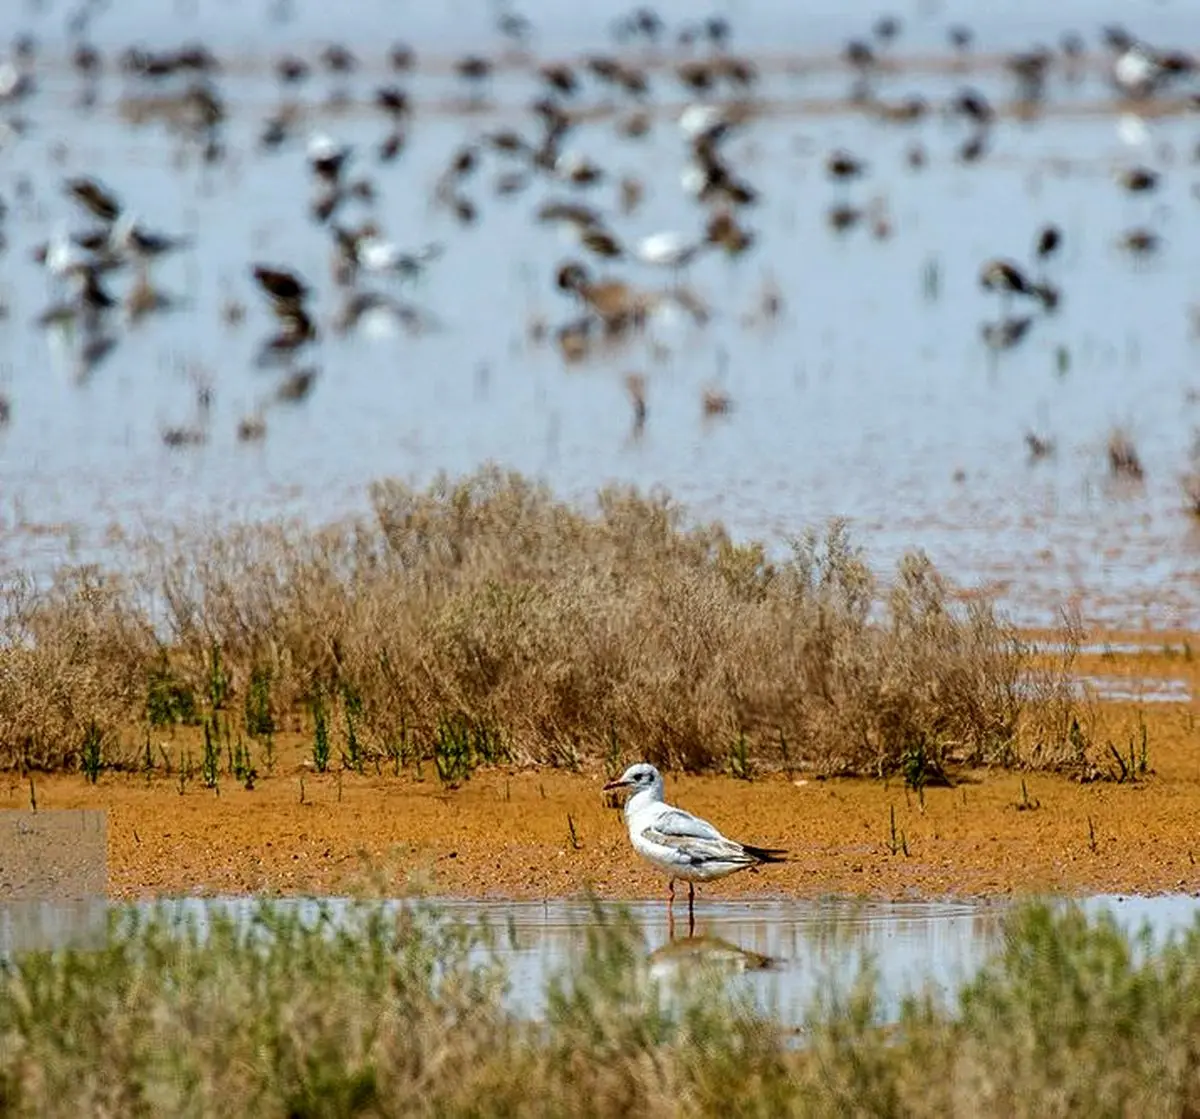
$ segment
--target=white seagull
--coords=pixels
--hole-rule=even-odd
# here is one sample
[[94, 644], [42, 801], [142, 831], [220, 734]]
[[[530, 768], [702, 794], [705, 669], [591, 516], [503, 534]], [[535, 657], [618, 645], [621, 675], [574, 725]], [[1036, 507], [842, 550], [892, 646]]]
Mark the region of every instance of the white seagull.
[[752, 846], [727, 839], [710, 823], [681, 809], [665, 804], [663, 778], [655, 767], [647, 763], [631, 765], [620, 778], [605, 784], [604, 790], [629, 789], [634, 791], [625, 804], [624, 813], [632, 845], [639, 855], [669, 878], [668, 915], [672, 918], [675, 878], [689, 883], [689, 930], [694, 928], [695, 883], [714, 880], [762, 864], [786, 861], [786, 851]]

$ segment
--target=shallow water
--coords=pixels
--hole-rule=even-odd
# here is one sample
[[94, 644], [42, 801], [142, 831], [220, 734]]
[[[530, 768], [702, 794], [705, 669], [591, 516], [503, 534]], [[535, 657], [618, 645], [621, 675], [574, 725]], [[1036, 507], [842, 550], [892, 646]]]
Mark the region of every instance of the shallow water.
[[[1006, 903], [995, 901], [879, 901], [829, 897], [818, 901], [701, 902], [696, 908], [695, 938], [688, 938], [686, 906], [677, 906], [675, 938], [670, 935], [663, 903], [622, 902], [642, 931], [651, 974], [666, 987], [686, 979], [704, 961], [720, 966], [760, 1008], [777, 1014], [786, 1023], [798, 1027], [819, 992], [845, 988], [868, 958], [877, 971], [884, 1012], [894, 1014], [904, 994], [929, 986], [948, 996], [977, 969], [996, 944]], [[445, 916], [470, 923], [485, 922], [496, 933], [495, 947], [511, 978], [510, 1005], [520, 1014], [535, 1016], [541, 1013], [547, 978], [564, 970], [581, 951], [589, 928], [595, 926], [595, 912], [587, 902], [454, 901], [433, 902]], [[0, 904], [0, 959], [18, 951], [69, 945], [96, 946], [104, 941], [104, 902]], [[1121, 926], [1133, 932], [1147, 925], [1155, 943], [1190, 926], [1200, 913], [1200, 898], [1182, 895], [1147, 897], [1097, 896], [1080, 900], [1086, 911], [1109, 910]], [[259, 904], [254, 898], [186, 899], [165, 903], [168, 913], [204, 922], [207, 915], [217, 910], [249, 920]], [[344, 899], [275, 900], [282, 909], [296, 908], [312, 919], [323, 905], [335, 915], [344, 911]], [[601, 903], [601, 911], [612, 912], [618, 903]]]
[[[619, 237], [702, 228], [705, 214], [680, 188], [685, 145], [672, 118], [685, 101], [676, 82], [652, 69], [654, 128], [641, 142], [617, 137], [610, 114], [574, 130], [568, 143], [608, 169], [610, 181], [588, 191], [536, 182], [517, 197], [495, 198], [490, 184], [505, 162], [491, 152], [462, 190], [480, 206], [480, 221], [464, 227], [433, 201], [434, 185], [453, 150], [502, 123], [525, 129], [536, 82], [517, 64], [494, 77], [485, 112], [450, 111], [463, 92], [445, 67], [458, 49], [499, 50], [488, 3], [414, 4], [291, 5], [287, 23], [271, 19], [272, 6], [133, 0], [96, 17], [89, 37], [103, 49], [204, 38], [231, 63], [218, 82], [229, 107], [225, 162], [205, 168], [193, 148], [154, 122], [131, 127], [119, 105], [139, 90], [115, 72], [104, 76], [94, 109], [75, 107], [80, 81], [65, 68], [65, 5], [3, 5], [0, 42], [31, 29], [43, 47], [39, 91], [16, 109], [30, 128], [5, 144], [0, 193], [11, 206], [0, 264], [0, 391], [12, 400], [12, 420], [0, 430], [0, 558], [47, 571], [65, 558], [116, 561], [115, 536], [194, 519], [293, 515], [319, 522], [365, 507], [369, 481], [390, 474], [422, 481], [498, 459], [582, 500], [608, 481], [665, 486], [696, 513], [775, 544], [828, 516], [849, 516], [871, 559], [886, 571], [907, 548], [922, 547], [955, 580], [992, 587], [1018, 622], [1052, 625], [1061, 602], [1075, 596], [1087, 619], [1129, 627], [1195, 625], [1200, 619], [1200, 530], [1183, 509], [1179, 482], [1200, 410], [1188, 305], [1200, 300], [1188, 247], [1200, 215], [1195, 115], [1147, 119], [1148, 140], [1134, 149], [1119, 137], [1109, 91], [1094, 66], [1076, 83], [1052, 76], [1047, 114], [1035, 122], [1001, 121], [986, 159], [967, 167], [955, 155], [968, 130], [936, 113], [916, 125], [881, 124], [841, 105], [851, 79], [832, 57], [849, 35], [866, 33], [878, 7], [745, 3], [729, 9], [737, 47], [762, 57], [765, 111], [728, 145], [733, 163], [763, 194], [742, 216], [759, 241], [741, 260], [700, 259], [687, 278], [713, 309], [706, 327], [659, 319], [621, 351], [566, 368], [554, 346], [529, 340], [531, 317], [557, 327], [574, 313], [551, 283], [555, 265], [577, 251], [531, 217], [546, 198], [577, 197], [604, 210]], [[270, 403], [281, 376], [253, 364], [270, 319], [248, 273], [255, 260], [297, 268], [313, 285], [322, 324], [336, 311], [328, 231], [311, 220], [303, 141], [316, 128], [356, 146], [354, 171], [375, 179], [379, 201], [340, 213], [344, 225], [372, 216], [404, 246], [442, 240], [447, 250], [412, 296], [442, 327], [421, 335], [330, 332], [301, 361], [321, 369], [314, 393], [298, 405]], [[86, 227], [59, 188], [66, 175], [96, 174], [154, 229], [195, 235], [195, 248], [163, 263], [155, 277], [188, 307], [115, 330], [119, 346], [83, 379], [74, 370], [74, 339], [33, 326], [53, 289], [29, 254], [63, 222]], [[1200, 44], [1200, 8], [1179, 3], [1044, 6], [1027, 0], [981, 15], [968, 3], [898, 8], [906, 27], [894, 53], [913, 60], [876, 83], [884, 100], [915, 93], [938, 105], [968, 82], [1004, 105], [1013, 86], [988, 53], [1056, 41], [1060, 32], [1122, 21], [1164, 46]], [[996, 254], [1028, 261], [1035, 232], [1047, 220], [1062, 225], [1066, 251], [1046, 267], [1065, 299], [1015, 350], [991, 355], [978, 332], [998, 306], [976, 283], [981, 263]], [[256, 149], [261, 123], [281, 100], [269, 59], [288, 48], [310, 56], [335, 36], [364, 57], [364, 71], [339, 82], [320, 74], [295, 94], [309, 112], [295, 139], [274, 155]], [[408, 39], [425, 61], [402, 82], [418, 101], [405, 154], [385, 168], [373, 154], [387, 127], [375, 109], [322, 107], [336, 84], [362, 102], [386, 79], [382, 51], [394, 38]], [[538, 57], [606, 48], [609, 23], [625, 5], [581, 6], [522, 5], [539, 30]], [[832, 202], [884, 200], [893, 234], [881, 242], [862, 227], [837, 236], [824, 223]], [[1131, 431], [1147, 471], [1144, 485], [1118, 486], [1108, 478], [1105, 440], [1116, 425]], [[965, 74], [946, 72], [945, 27], [964, 18], [976, 27], [979, 67]], [[824, 155], [843, 145], [870, 161], [868, 178], [840, 189], [825, 179]], [[1166, 238], [1160, 255], [1136, 263], [1113, 247], [1116, 236], [1136, 223]], [[1161, 190], [1129, 197], [1111, 181], [1114, 169], [1140, 162], [1163, 171]], [[615, 213], [615, 180], [626, 173], [644, 181], [647, 199], [633, 215]], [[648, 419], [638, 435], [622, 378], [629, 370], [646, 374]], [[163, 446], [163, 427], [205, 421], [207, 443], [177, 450]], [[784, 296], [780, 320], [751, 325], [769, 276]], [[262, 443], [238, 443], [237, 420], [262, 407], [269, 431]], [[1031, 464], [1022, 441], [1028, 429], [1057, 440], [1054, 457]], [[700, 395], [714, 385], [733, 398], [731, 414], [705, 418]], [[646, 267], [618, 263], [598, 270], [644, 284], [664, 283]], [[224, 326], [220, 308], [230, 298], [248, 307], [241, 327]], [[928, 166], [914, 173], [903, 155], [916, 140], [928, 150]], [[208, 419], [197, 413], [197, 384], [213, 389]], [[668, 21], [696, 11], [681, 1], [661, 6]]]

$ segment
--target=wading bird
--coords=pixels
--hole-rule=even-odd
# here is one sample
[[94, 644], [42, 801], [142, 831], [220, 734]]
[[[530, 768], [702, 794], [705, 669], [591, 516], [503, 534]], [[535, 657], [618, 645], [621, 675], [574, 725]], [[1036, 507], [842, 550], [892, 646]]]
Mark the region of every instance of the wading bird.
[[673, 905], [676, 879], [687, 881], [689, 886], [689, 936], [694, 932], [695, 883], [719, 879], [741, 870], [786, 860], [786, 852], [779, 849], [755, 847], [728, 839], [707, 821], [665, 803], [663, 778], [655, 767], [647, 763], [638, 763], [629, 767], [620, 778], [605, 784], [604, 790], [629, 789], [633, 791], [625, 805], [624, 814], [634, 851], [669, 878], [668, 917], [673, 928]]

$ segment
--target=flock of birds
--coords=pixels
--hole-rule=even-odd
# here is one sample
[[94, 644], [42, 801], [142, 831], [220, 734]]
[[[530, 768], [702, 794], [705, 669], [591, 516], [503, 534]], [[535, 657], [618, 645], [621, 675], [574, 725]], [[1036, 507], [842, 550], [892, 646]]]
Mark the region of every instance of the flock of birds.
[[[613, 48], [568, 61], [540, 61], [528, 47], [536, 29], [520, 13], [502, 3], [495, 26], [501, 42], [492, 54], [467, 54], [452, 64], [464, 111], [486, 112], [489, 87], [500, 69], [525, 68], [536, 88], [523, 126], [486, 129], [452, 153], [433, 186], [435, 203], [465, 228], [481, 219], [476, 184], [485, 160], [495, 162], [494, 192], [516, 196], [539, 180], [545, 188], [532, 220], [557, 230], [574, 248], [546, 280], [567, 309], [561, 322], [531, 321], [530, 341], [552, 343], [571, 364], [640, 336], [651, 317], [670, 313], [704, 326], [713, 307], [687, 280], [696, 260], [711, 253], [736, 258], [758, 249], [762, 239], [752, 223], [760, 191], [729, 150], [765, 109], [757, 63], [734, 50], [731, 21], [720, 15], [669, 28], [653, 9], [640, 6], [613, 22]], [[319, 377], [321, 340], [383, 319], [414, 335], [440, 326], [437, 317], [408, 294], [448, 248], [443, 240], [406, 248], [389, 239], [377, 214], [378, 178], [403, 155], [420, 106], [408, 83], [420, 66], [416, 49], [398, 41], [382, 52], [387, 79], [374, 85], [369, 104], [380, 120], [380, 139], [371, 154], [314, 127], [297, 92], [322, 74], [334, 83], [327, 106], [350, 102], [349, 82], [368, 65], [346, 45], [330, 44], [313, 59], [288, 50], [272, 62], [281, 99], [262, 122], [256, 143], [266, 156], [303, 142], [312, 191], [307, 218], [328, 233], [331, 282], [341, 301], [332, 311], [315, 305], [316, 284], [285, 260], [248, 260], [243, 275], [275, 321], [257, 353], [257, 364], [280, 371], [270, 398], [239, 422], [239, 439], [263, 438], [267, 405], [303, 401]], [[64, 217], [34, 254], [49, 279], [53, 299], [36, 321], [45, 328], [67, 328], [79, 377], [90, 375], [120, 344], [123, 328], [188, 305], [155, 283], [156, 262], [193, 247], [193, 239], [148, 229], [112, 186], [91, 175], [64, 179], [62, 194], [91, 220], [85, 229], [71, 229]], [[846, 106], [891, 121], [911, 123], [937, 110], [968, 125], [956, 158], [965, 165], [986, 159], [993, 131], [1006, 116], [1027, 119], [1041, 111], [1051, 74], [1077, 75], [1090, 58], [1080, 35], [1011, 55], [1001, 63], [1012, 83], [1012, 100], [997, 105], [966, 82], [975, 41], [963, 25], [947, 28], [948, 48], [965, 78], [960, 90], [939, 106], [917, 95], [891, 101], [878, 92], [904, 27], [887, 15], [845, 46], [841, 58], [851, 77]], [[163, 50], [134, 46], [107, 58], [88, 36], [99, 5], [88, 3], [72, 18], [70, 64], [78, 77], [80, 105], [95, 107], [103, 74], [117, 71], [127, 85], [121, 112], [132, 121], [161, 120], [210, 166], [227, 159], [228, 106], [219, 59], [202, 43]], [[596, 100], [622, 136], [634, 142], [650, 133], [655, 113], [654, 87], [666, 85], [685, 97], [675, 119], [687, 150], [679, 180], [700, 215], [690, 228], [628, 237], [619, 226], [642, 202], [647, 185], [635, 175], [616, 176], [574, 145], [581, 128], [597, 118]], [[1099, 38], [1111, 90], [1134, 129], [1141, 115], [1200, 107], [1196, 59], [1180, 50], [1148, 44], [1121, 27], [1107, 27]], [[1013, 348], [1059, 306], [1063, 294], [1050, 274], [1065, 237], [1058, 226], [1038, 230], [1028, 261], [1001, 256], [981, 263], [978, 283], [999, 298], [1000, 317], [981, 325], [981, 342], [996, 352]], [[863, 224], [882, 240], [891, 234], [892, 220], [878, 200], [865, 208], [849, 202], [849, 184], [871, 176], [869, 159], [839, 148], [825, 153], [824, 171], [836, 191], [825, 220], [837, 235]], [[19, 37], [0, 69], [4, 139], [24, 134], [38, 94], [39, 45], [30, 35]], [[213, 388], [199, 384], [197, 422], [165, 428], [161, 437], [172, 447], [205, 441]], [[1156, 190], [1162, 173], [1141, 164], [1118, 172], [1118, 188], [1138, 194]], [[768, 323], [781, 313], [785, 295], [768, 279], [749, 321]], [[1161, 235], [1139, 225], [1121, 234], [1120, 247], [1137, 256], [1155, 252]], [[630, 373], [625, 379], [638, 432], [647, 416], [645, 377]], [[608, 213], [590, 200], [597, 183], [615, 185], [616, 213]], [[243, 295], [233, 294], [221, 310], [226, 323], [239, 324], [247, 314]], [[730, 397], [710, 388], [703, 398], [705, 414], [728, 411]], [[907, 165], [919, 171], [929, 155], [916, 140], [907, 150]], [[19, 176], [14, 187], [17, 204], [30, 200], [31, 184]], [[13, 403], [0, 394], [0, 426], [11, 421]], [[666, 277], [661, 285], [641, 282], [652, 269]], [[131, 278], [122, 293], [114, 287], [121, 274]]]

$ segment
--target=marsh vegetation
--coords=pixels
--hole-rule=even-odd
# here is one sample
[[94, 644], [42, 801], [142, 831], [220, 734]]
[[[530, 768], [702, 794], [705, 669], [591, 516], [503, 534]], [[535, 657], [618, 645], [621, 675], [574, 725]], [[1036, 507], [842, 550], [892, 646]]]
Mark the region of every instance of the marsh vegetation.
[[238, 1100], [239, 1109], [265, 1115], [847, 1115], [1180, 1115], [1200, 1107], [1197, 1045], [1200, 998], [1200, 926], [1160, 944], [1124, 931], [1109, 914], [1089, 918], [1076, 906], [1027, 905], [1008, 916], [1001, 943], [974, 978], [948, 997], [929, 989], [906, 998], [897, 1017], [885, 1015], [876, 971], [864, 960], [852, 985], [824, 985], [798, 1035], [750, 1004], [717, 970], [699, 965], [681, 984], [663, 988], [650, 974], [639, 929], [624, 915], [596, 909], [584, 951], [546, 984], [543, 1015], [535, 1021], [504, 1009], [506, 971], [495, 950], [497, 932], [447, 919], [426, 903], [407, 902], [397, 914], [359, 903], [335, 922], [324, 909], [314, 921], [262, 901], [251, 921], [213, 912], [204, 928], [166, 915], [114, 915], [103, 947], [21, 955], [0, 969], [0, 1102], [6, 1114], [211, 1114]]
[[909, 554], [886, 586], [878, 581], [842, 522], [804, 533], [777, 557], [760, 542], [737, 543], [720, 524], [694, 525], [668, 495], [613, 488], [599, 492], [590, 511], [566, 504], [519, 474], [490, 468], [460, 480], [441, 478], [424, 490], [387, 480], [372, 488], [373, 515], [318, 529], [280, 522], [207, 532], [191, 529], [137, 545], [122, 568], [64, 567], [47, 587], [13, 574], [4, 579], [0, 609], [0, 763], [29, 770], [153, 768], [159, 760], [149, 738], [180, 725], [205, 726], [205, 752], [238, 759], [241, 779], [266, 771], [273, 733], [281, 726], [311, 734], [316, 768], [402, 766], [432, 760], [450, 781], [489, 761], [572, 766], [637, 756], [684, 770], [803, 767], [825, 773], [937, 775], [947, 764], [1066, 767], [1086, 762], [1070, 687], [1071, 643], [1056, 665], [1040, 660], [983, 598], [957, 595], [924, 555]]

